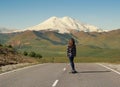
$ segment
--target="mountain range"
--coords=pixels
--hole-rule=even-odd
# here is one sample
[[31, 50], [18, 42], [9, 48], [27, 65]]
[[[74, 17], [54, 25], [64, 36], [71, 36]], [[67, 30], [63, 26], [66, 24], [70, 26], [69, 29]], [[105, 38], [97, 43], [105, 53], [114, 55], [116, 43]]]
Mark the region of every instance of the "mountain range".
[[102, 32], [103, 30], [95, 26], [88, 24], [83, 23], [78, 21], [78, 20], [68, 17], [59, 18], [57, 17], [52, 17], [39, 24], [25, 29], [26, 30], [38, 30], [36, 31], [42, 30], [57, 31], [60, 33], [70, 33], [71, 30], [81, 31], [88, 32]]
[[60, 33], [70, 33], [71, 29], [72, 31], [74, 30], [78, 31], [91, 32], [101, 32], [105, 31], [93, 25], [88, 24], [84, 23], [81, 22], [73, 18], [69, 17], [66, 16], [66, 17], [59, 18], [54, 16], [55, 17], [50, 17], [50, 18], [37, 25], [23, 29], [18, 29], [20, 30], [15, 29], [11, 29], [2, 27], [0, 29], [0, 33], [6, 33], [19, 32], [29, 30], [33, 30], [37, 31], [41, 30], [54, 31], [58, 31]]
[[76, 20], [69, 17], [58, 18], [56, 17], [52, 17], [42, 23], [39, 24], [35, 26], [27, 28], [23, 30], [17, 32], [7, 33], [0, 33], [0, 43], [5, 44], [10, 44], [16, 48], [22, 51], [30, 51], [35, 50], [33, 51], [39, 52], [43, 54], [49, 55], [53, 54], [53, 55], [57, 52], [58, 55], [64, 54], [66, 48], [65, 46], [67, 45], [68, 41], [70, 38], [74, 38], [78, 47], [80, 49], [79, 47], [83, 47], [86, 46], [85, 50], [86, 49], [88, 48], [93, 49], [95, 48], [100, 49], [120, 49], [120, 29], [113, 30], [106, 32], [103, 30], [99, 28], [92, 25], [82, 23]]
[[15, 31], [17, 29], [12, 29], [4, 27], [0, 27], [0, 33], [11, 33]]
[[71, 34], [67, 33], [61, 34], [63, 33], [59, 33], [56, 31], [48, 31], [44, 30], [38, 31], [32, 31], [28, 30], [20, 33], [14, 33], [13, 37], [11, 34], [12, 39], [11, 37], [8, 41], [8, 43], [9, 43], [13, 45], [13, 46], [17, 46], [21, 47], [26, 45], [27, 46], [31, 45], [31, 46], [36, 44], [36, 45], [38, 44], [43, 46], [44, 44], [44, 46], [57, 45], [66, 45], [69, 39], [73, 37], [76, 40], [77, 44], [85, 45], [96, 46], [102, 48], [116, 48], [114, 49], [120, 48], [120, 44], [119, 46], [120, 40], [120, 29], [116, 30], [115, 30], [107, 32], [100, 32], [102, 33], [94, 32], [88, 32], [78, 31], [80, 32], [76, 31], [71, 31]]

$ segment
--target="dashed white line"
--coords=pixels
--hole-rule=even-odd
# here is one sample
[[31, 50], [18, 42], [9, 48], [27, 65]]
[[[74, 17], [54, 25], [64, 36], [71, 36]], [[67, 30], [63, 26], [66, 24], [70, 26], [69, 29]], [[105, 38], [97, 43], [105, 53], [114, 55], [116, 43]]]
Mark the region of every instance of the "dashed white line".
[[53, 87], [55, 87], [57, 84], [59, 80], [55, 80], [55, 81], [52, 86]]
[[[55, 81], [52, 86], [53, 87], [55, 87], [59, 81], [60, 80], [55, 80]], [[63, 68], [63, 71], [66, 71], [66, 68]]]
[[120, 75], [120, 72], [117, 71], [106, 66], [102, 64], [97, 63], [99, 64], [97, 65], [99, 65], [112, 71]]
[[66, 68], [63, 68], [63, 71], [66, 71]]

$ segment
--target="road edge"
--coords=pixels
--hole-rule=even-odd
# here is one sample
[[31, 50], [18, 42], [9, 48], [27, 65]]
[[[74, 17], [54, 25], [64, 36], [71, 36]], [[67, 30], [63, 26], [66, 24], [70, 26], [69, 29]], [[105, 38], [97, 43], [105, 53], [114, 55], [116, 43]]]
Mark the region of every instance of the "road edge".
[[97, 63], [97, 65], [99, 65], [103, 67], [112, 71], [120, 75], [120, 72], [113, 69], [109, 67], [104, 65], [105, 64]]
[[36, 65], [31, 65], [20, 68], [11, 70], [12, 71], [8, 71], [1, 73], [0, 72], [0, 76], [14, 72], [16, 72], [22, 70], [27, 69], [41, 65], [44, 65], [42, 64], [34, 64]]

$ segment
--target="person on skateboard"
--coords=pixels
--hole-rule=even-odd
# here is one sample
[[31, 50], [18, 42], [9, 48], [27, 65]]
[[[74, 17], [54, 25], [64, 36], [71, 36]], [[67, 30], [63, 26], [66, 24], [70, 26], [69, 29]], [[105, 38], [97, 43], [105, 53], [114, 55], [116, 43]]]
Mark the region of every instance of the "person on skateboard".
[[67, 51], [67, 56], [69, 59], [72, 70], [70, 71], [73, 73], [77, 73], [77, 71], [75, 69], [74, 58], [76, 55], [76, 48], [75, 41], [72, 37], [68, 42]]

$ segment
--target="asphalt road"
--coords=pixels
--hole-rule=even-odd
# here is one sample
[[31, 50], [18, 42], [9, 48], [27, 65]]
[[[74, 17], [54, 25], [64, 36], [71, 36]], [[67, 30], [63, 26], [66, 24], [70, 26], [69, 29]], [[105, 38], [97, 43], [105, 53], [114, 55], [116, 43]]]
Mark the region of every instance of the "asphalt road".
[[45, 64], [37, 65], [32, 67], [26, 68], [19, 70], [14, 71], [9, 73], [4, 74], [0, 74], [0, 87], [120, 87], [120, 73], [115, 71], [111, 69], [98, 64], [92, 63], [78, 63], [76, 64], [76, 68], [78, 72], [78, 73], [75, 74], [69, 73], [70, 69], [70, 66], [68, 64], [62, 63], [58, 63], [54, 64]]

